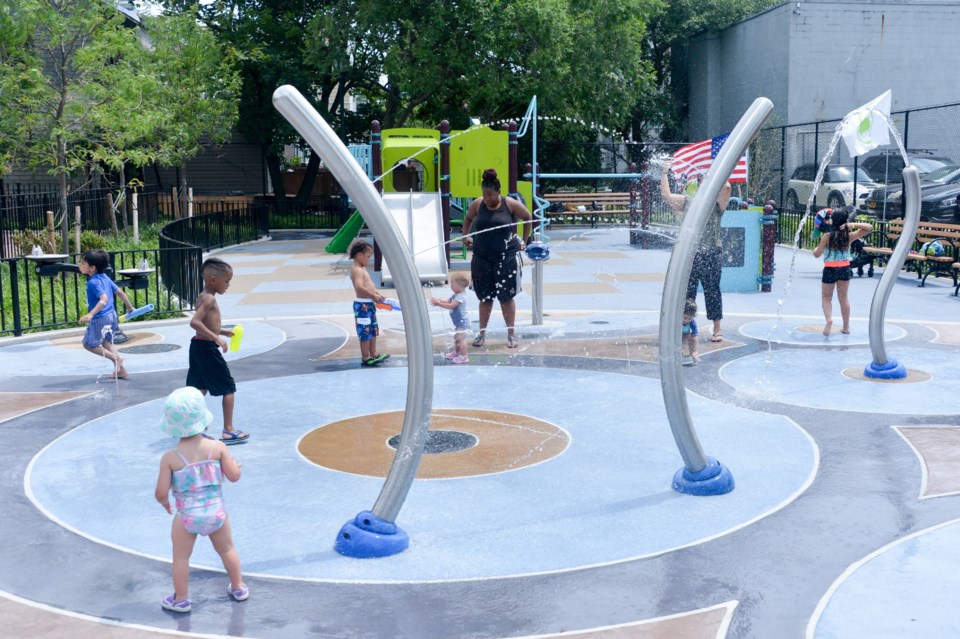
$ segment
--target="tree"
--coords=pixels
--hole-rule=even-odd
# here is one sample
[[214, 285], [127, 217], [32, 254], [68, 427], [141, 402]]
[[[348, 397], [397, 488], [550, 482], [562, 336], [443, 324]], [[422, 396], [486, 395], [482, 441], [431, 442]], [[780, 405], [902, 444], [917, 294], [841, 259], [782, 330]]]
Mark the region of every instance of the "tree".
[[661, 127], [661, 137], [666, 140], [675, 140], [681, 136], [680, 126], [686, 115], [686, 103], [675, 95], [677, 89], [674, 85], [673, 53], [675, 48], [682, 45], [691, 36], [704, 30], [721, 30], [747, 17], [770, 7], [781, 4], [781, 0], [673, 0], [661, 5], [650, 21], [645, 40], [646, 57], [654, 73], [659, 90], [639, 100], [633, 115], [633, 123], [636, 131], [647, 129], [651, 124]]
[[[205, 25], [221, 44], [235, 51], [239, 60], [241, 87], [238, 128], [247, 140], [260, 146], [275, 191], [280, 201], [286, 199], [280, 170], [284, 146], [298, 140], [299, 136], [273, 106], [272, 97], [274, 90], [284, 84], [294, 85], [325, 117], [332, 115], [327, 105], [319, 97], [329, 93], [330, 77], [319, 74], [306, 58], [309, 34], [308, 25], [312, 17], [327, 9], [341, 15], [347, 15], [351, 3], [347, 0], [304, 0], [295, 4], [282, 0], [249, 0], [221, 1], [199, 5], [193, 0], [169, 0], [161, 4], [170, 12], [193, 17]], [[308, 171], [299, 198], [309, 195], [320, 160], [312, 155], [308, 164]]]
[[0, 178], [9, 169], [27, 133], [26, 122], [23, 116], [27, 111], [26, 106], [35, 103], [39, 98], [40, 86], [42, 82], [41, 63], [27, 47], [31, 34], [31, 21], [28, 6], [4, 2], [0, 7]]
[[[13, 146], [29, 166], [45, 168], [57, 177], [60, 194], [59, 212], [64, 253], [68, 250], [67, 178], [86, 166], [91, 139], [96, 133], [97, 112], [120, 96], [129, 94], [128, 85], [135, 80], [127, 75], [108, 72], [111, 66], [136, 53], [137, 41], [135, 31], [124, 27], [122, 15], [107, 3], [97, 0], [22, 0], [14, 11], [4, 10], [5, 17], [15, 15], [18, 26], [14, 41], [22, 43], [22, 51], [16, 56], [6, 55], [4, 73], [5, 88], [13, 84], [14, 93], [0, 104], [6, 115], [0, 115], [0, 119], [20, 118], [16, 131], [17, 140], [7, 143], [8, 149]], [[10, 106], [17, 110], [11, 115]]]
[[[188, 192], [186, 162], [205, 149], [229, 140], [234, 126], [237, 122], [240, 82], [232, 54], [223, 50], [209, 30], [203, 28], [190, 16], [175, 15], [146, 19], [144, 25], [152, 46], [141, 57], [149, 89], [143, 97], [153, 104], [145, 112], [143, 127], [146, 131], [145, 146], [161, 166], [180, 166], [180, 183], [181, 211], [186, 212]], [[141, 151], [139, 156], [128, 151], [125, 156], [141, 167], [150, 159], [150, 155]]]

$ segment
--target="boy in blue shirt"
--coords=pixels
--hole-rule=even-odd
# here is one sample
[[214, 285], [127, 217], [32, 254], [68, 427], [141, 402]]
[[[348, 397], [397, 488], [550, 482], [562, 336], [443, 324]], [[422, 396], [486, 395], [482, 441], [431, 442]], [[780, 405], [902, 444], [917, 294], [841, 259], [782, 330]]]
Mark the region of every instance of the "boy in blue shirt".
[[117, 286], [104, 272], [109, 264], [109, 257], [106, 251], [99, 249], [83, 252], [78, 270], [89, 278], [86, 287], [88, 313], [79, 318], [80, 323], [88, 324], [82, 343], [85, 349], [113, 361], [115, 368], [111, 378], [128, 378], [128, 373], [123, 365], [123, 359], [116, 350], [111, 339], [107, 339], [107, 333], [111, 335], [118, 330], [118, 318], [115, 308], [114, 296], [117, 295], [123, 300], [129, 312], [135, 309], [124, 291]]

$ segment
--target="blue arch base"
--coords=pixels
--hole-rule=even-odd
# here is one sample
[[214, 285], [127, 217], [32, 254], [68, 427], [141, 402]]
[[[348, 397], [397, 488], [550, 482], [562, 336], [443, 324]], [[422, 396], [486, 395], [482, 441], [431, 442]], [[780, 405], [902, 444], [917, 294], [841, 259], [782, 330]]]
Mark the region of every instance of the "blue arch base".
[[884, 364], [879, 364], [872, 362], [865, 367], [864, 374], [867, 377], [877, 379], [902, 379], [907, 377], [907, 371], [904, 365], [891, 358]]
[[353, 520], [346, 522], [339, 532], [334, 547], [336, 551], [345, 556], [356, 558], [370, 558], [390, 556], [401, 552], [409, 547], [409, 539], [408, 534], [394, 523], [385, 520], [368, 511], [362, 511]]
[[690, 472], [684, 467], [677, 471], [673, 479], [672, 488], [678, 492], [698, 496], [722, 495], [733, 491], [735, 484], [734, 479], [728, 468], [714, 458], [707, 456], [707, 466], [697, 472]]

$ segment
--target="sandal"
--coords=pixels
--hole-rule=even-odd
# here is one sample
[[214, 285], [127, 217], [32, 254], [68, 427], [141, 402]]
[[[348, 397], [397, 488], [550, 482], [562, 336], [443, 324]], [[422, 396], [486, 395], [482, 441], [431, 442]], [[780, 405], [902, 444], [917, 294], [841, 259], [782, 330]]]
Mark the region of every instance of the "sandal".
[[717, 343], [723, 342], [724, 340], [722, 333], [716, 333], [711, 336], [710, 341], [710, 342]]
[[485, 331], [481, 330], [474, 340], [472, 345], [478, 348], [484, 346], [485, 342]]
[[517, 338], [513, 335], [508, 335], [507, 347], [511, 349], [517, 348], [519, 346], [519, 342]]
[[220, 440], [225, 444], [230, 445], [243, 442], [249, 439], [250, 435], [241, 431], [225, 431], [222, 432]]

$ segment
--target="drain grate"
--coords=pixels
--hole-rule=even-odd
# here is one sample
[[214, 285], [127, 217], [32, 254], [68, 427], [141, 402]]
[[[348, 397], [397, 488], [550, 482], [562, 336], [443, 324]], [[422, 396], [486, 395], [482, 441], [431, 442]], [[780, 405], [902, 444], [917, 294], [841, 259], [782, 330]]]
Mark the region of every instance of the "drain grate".
[[170, 344], [144, 344], [142, 345], [134, 345], [127, 347], [117, 348], [121, 353], [128, 354], [151, 354], [169, 352], [181, 349], [180, 345]]
[[[424, 453], [429, 454], [437, 454], [455, 452], [465, 450], [473, 447], [477, 445], [478, 441], [477, 437], [471, 434], [458, 431], [444, 430], [430, 430], [428, 433], [427, 441], [424, 447]], [[388, 445], [396, 450], [401, 436], [399, 434], [392, 437], [388, 440]]]

